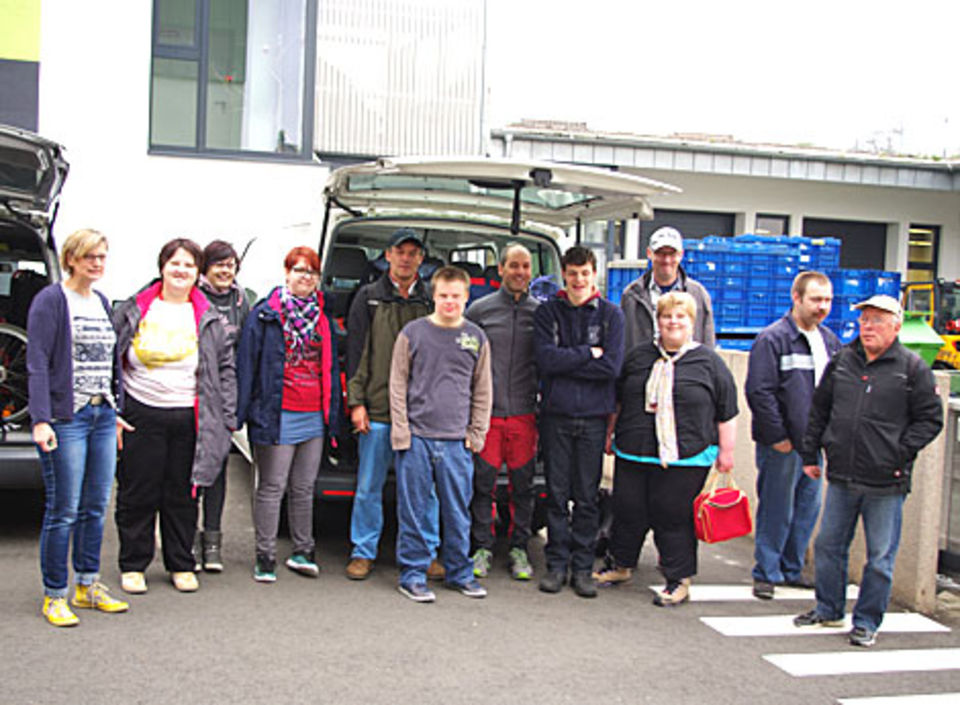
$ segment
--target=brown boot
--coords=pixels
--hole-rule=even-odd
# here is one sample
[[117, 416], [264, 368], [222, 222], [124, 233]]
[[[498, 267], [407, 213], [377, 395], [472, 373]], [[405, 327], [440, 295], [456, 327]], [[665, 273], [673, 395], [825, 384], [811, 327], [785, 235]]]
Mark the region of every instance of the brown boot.
[[433, 559], [427, 570], [427, 579], [438, 581], [444, 580], [446, 574], [445, 569], [441, 562], [437, 559]]
[[352, 558], [347, 566], [345, 571], [348, 578], [352, 580], [363, 580], [368, 578], [373, 569], [374, 561], [370, 559], [360, 558]]

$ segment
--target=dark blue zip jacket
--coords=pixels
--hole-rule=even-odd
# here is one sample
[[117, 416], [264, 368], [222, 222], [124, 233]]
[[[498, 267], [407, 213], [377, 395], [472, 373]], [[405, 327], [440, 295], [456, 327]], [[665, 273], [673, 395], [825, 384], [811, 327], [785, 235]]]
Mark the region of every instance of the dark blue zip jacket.
[[[249, 441], [258, 445], [276, 445], [279, 441], [283, 391], [283, 372], [286, 353], [282, 320], [277, 302], [277, 288], [256, 303], [243, 326], [237, 356], [238, 399], [238, 424], [246, 423]], [[332, 439], [336, 437], [342, 403], [341, 385], [336, 346], [336, 336], [331, 334], [331, 391], [328, 413], [327, 436]], [[331, 333], [335, 330], [332, 319], [330, 325]]]
[[[541, 380], [541, 412], [574, 417], [594, 417], [607, 415], [615, 411], [616, 398], [615, 385], [623, 360], [624, 330], [624, 315], [619, 307], [600, 297], [596, 296], [580, 306], [573, 306], [562, 290], [558, 295], [541, 304], [534, 313], [534, 349]], [[590, 348], [595, 346], [603, 348], [604, 354], [599, 358], [593, 358]]]
[[[757, 444], [772, 445], [789, 438], [794, 448], [799, 452], [806, 431], [814, 390], [814, 363], [809, 343], [796, 324], [789, 311], [782, 318], [763, 329], [756, 339], [750, 352], [745, 394], [752, 413], [752, 438]], [[841, 347], [837, 335], [821, 324], [818, 329], [823, 337], [828, 357], [832, 358]]]

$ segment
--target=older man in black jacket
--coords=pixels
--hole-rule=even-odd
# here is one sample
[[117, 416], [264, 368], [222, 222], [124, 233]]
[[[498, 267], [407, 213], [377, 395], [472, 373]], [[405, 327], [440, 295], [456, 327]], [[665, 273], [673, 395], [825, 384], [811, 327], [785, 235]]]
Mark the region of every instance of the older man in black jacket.
[[862, 516], [868, 555], [853, 616], [849, 640], [854, 646], [872, 647], [890, 598], [895, 560], [899, 544], [903, 502], [910, 489], [912, 464], [918, 452], [937, 436], [943, 425], [942, 404], [931, 372], [917, 355], [905, 349], [897, 340], [902, 318], [901, 306], [893, 297], [877, 295], [854, 306], [860, 310], [860, 337], [840, 350], [828, 366], [815, 393], [802, 453], [805, 473], [816, 478], [821, 473], [817, 461], [821, 446], [826, 451], [828, 488], [819, 534], [815, 543], [816, 607], [794, 619], [796, 627], [843, 625], [849, 549], [858, 517]]

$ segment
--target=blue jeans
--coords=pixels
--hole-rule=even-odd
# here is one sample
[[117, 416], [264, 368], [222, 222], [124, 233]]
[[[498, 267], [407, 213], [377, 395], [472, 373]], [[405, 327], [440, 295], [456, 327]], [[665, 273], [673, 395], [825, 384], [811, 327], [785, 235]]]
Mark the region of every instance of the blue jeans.
[[[547, 491], [547, 516], [548, 538], [545, 553], [548, 571], [565, 574], [569, 568], [576, 572], [592, 570], [600, 519], [598, 490], [601, 479], [606, 426], [606, 417], [577, 418], [557, 415], [544, 415], [541, 419], [541, 440], [544, 454]], [[570, 499], [574, 502], [572, 517], [568, 507]]]
[[73, 544], [72, 559], [76, 584], [89, 585], [98, 579], [105, 515], [116, 470], [116, 412], [107, 404], [93, 406], [88, 404], [76, 413], [72, 421], [51, 423], [57, 438], [57, 448], [49, 453], [38, 450], [42, 466], [46, 496], [45, 509], [40, 538], [40, 562], [45, 595], [56, 598], [66, 597], [68, 582], [68, 555], [72, 533]]
[[905, 494], [880, 495], [867, 493], [840, 483], [828, 484], [825, 505], [819, 533], [815, 543], [816, 588], [817, 612], [826, 619], [840, 619], [844, 616], [848, 573], [849, 548], [853, 538], [858, 518], [862, 515], [867, 551], [867, 562], [864, 568], [857, 602], [853, 611], [853, 626], [875, 631], [880, 627], [891, 594], [894, 566], [900, 538], [902, 511]]
[[473, 490], [473, 459], [463, 440], [439, 440], [423, 438], [413, 435], [410, 449], [396, 452], [398, 532], [396, 552], [401, 584], [425, 583], [427, 568], [436, 549], [435, 539], [438, 534], [437, 515], [432, 509], [435, 502], [434, 487], [438, 496], [443, 532], [442, 558], [448, 582], [461, 585], [473, 579], [473, 565], [469, 555], [471, 518], [470, 507]]
[[820, 509], [822, 479], [813, 480], [803, 473], [803, 464], [798, 452], [780, 453], [768, 445], [757, 444], [755, 457], [758, 469], [755, 541], [755, 564], [752, 575], [755, 580], [778, 583], [800, 579], [802, 575], [806, 550], [816, 524]]
[[[357, 486], [352, 510], [351, 525], [352, 558], [376, 559], [384, 522], [382, 496], [389, 466], [394, 457], [390, 439], [391, 424], [371, 421], [369, 433], [358, 435], [358, 453]], [[438, 523], [439, 509], [435, 492], [431, 491], [427, 510]], [[427, 536], [431, 549], [431, 555], [435, 555], [439, 542], [439, 535], [435, 531]]]

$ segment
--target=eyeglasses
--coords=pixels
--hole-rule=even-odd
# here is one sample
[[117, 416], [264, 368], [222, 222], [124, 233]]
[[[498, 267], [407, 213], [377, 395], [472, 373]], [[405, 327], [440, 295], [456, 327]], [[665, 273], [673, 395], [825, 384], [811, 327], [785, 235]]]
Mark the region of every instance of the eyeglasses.
[[891, 318], [886, 316], [868, 316], [860, 315], [859, 320], [860, 326], [877, 327], [892, 322]]
[[315, 277], [319, 275], [319, 272], [308, 268], [300, 267], [295, 267], [291, 269], [292, 273], [298, 276]]
[[210, 265], [211, 268], [217, 268], [230, 269], [232, 270], [237, 268], [237, 263], [234, 259], [229, 259], [216, 262]]
[[82, 259], [86, 262], [91, 263], [100, 262], [104, 262], [108, 256], [105, 254], [95, 254], [89, 253], [82, 256]]

